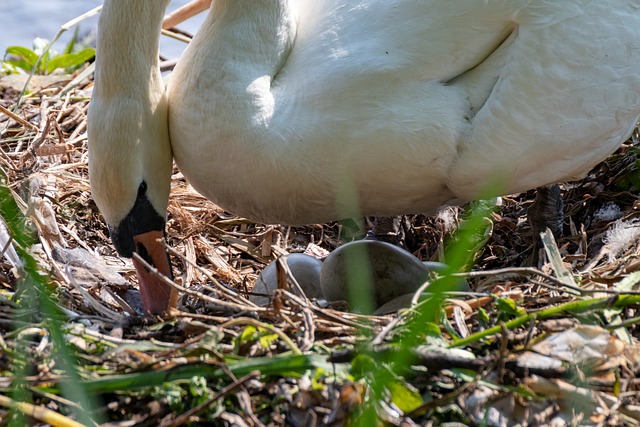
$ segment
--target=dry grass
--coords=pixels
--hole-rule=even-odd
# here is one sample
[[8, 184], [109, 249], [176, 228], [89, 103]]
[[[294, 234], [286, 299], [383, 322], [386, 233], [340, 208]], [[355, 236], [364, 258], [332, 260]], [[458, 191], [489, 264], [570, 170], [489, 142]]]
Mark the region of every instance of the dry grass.
[[[193, 292], [182, 298], [179, 315], [159, 325], [136, 317], [135, 276], [132, 264], [117, 257], [90, 193], [87, 168], [86, 117], [92, 83], [89, 79], [61, 94], [70, 78], [39, 83], [14, 111], [19, 92], [3, 79], [0, 83], [0, 162], [6, 181], [37, 238], [36, 252], [41, 270], [50, 275], [51, 290], [67, 313], [68, 338], [80, 356], [83, 377], [90, 380], [118, 374], [176, 373], [178, 368], [193, 362], [217, 364], [241, 358], [312, 352], [323, 355], [346, 348], [348, 361], [357, 341], [373, 339], [378, 345], [397, 338], [390, 326], [402, 326], [411, 314], [378, 317], [362, 316], [319, 306], [286, 292], [268, 309], [257, 308], [244, 299], [260, 271], [280, 254], [306, 250], [311, 244], [330, 252], [350, 236], [363, 233], [334, 223], [296, 228], [258, 224], [230, 215], [195, 192], [178, 171], [174, 172], [168, 226], [169, 245], [180, 255], [172, 257], [179, 284]], [[428, 369], [412, 374], [410, 382], [424, 399], [424, 405], [405, 420], [392, 410], [381, 410], [390, 424], [424, 422], [428, 419], [481, 422], [484, 409], [474, 408], [471, 401], [514, 405], [519, 411], [503, 412], [524, 417], [536, 415], [541, 424], [564, 410], [578, 395], [592, 410], [579, 423], [599, 425], [640, 425], [638, 353], [637, 303], [606, 313], [601, 307], [582, 314], [556, 313], [547, 320], [529, 322], [481, 345], [478, 340], [469, 347], [478, 357], [474, 363], [444, 355], [438, 360], [425, 350], [418, 364]], [[119, 426], [129, 419], [147, 425], [177, 425], [200, 421], [205, 426], [207, 414], [215, 413], [220, 424], [258, 425], [262, 423], [304, 425], [312, 418], [320, 424], [342, 425], [346, 413], [356, 410], [367, 395], [365, 382], [342, 377], [335, 383], [327, 372], [317, 379], [324, 386], [312, 387], [309, 377], [255, 374], [227, 372], [225, 380], [209, 378], [207, 400], [191, 394], [169, 407], [172, 387], [185, 389], [185, 378], [162, 391], [97, 390], [102, 416]], [[633, 189], [638, 152], [630, 142], [583, 180], [564, 187], [566, 236], [559, 243], [564, 268], [577, 277], [582, 289], [597, 291], [614, 289], [627, 277], [640, 269], [640, 241], [634, 237], [614, 248], [603, 239], [615, 220], [594, 215], [606, 203], [615, 203], [626, 222], [638, 217], [637, 189]], [[498, 269], [526, 266], [532, 243], [524, 216], [533, 194], [504, 197], [502, 209], [493, 215], [493, 228], [477, 258], [476, 271], [485, 271], [470, 279], [475, 292], [514, 293], [528, 313], [577, 300], [543, 275], [519, 274], [514, 270], [490, 274]], [[614, 317], [619, 322], [632, 320], [617, 337], [610, 338], [627, 357], [606, 367], [600, 359], [586, 374], [582, 365], [533, 372], [513, 364], [537, 339], [587, 323], [607, 327]], [[5, 257], [0, 274], [0, 390], [13, 390], [11, 345], [22, 325], [12, 323], [17, 316], [18, 280], [15, 267]], [[65, 414], [75, 406], [36, 387], [57, 385], [65, 375], [50, 366], [51, 357], [41, 324], [30, 325], [43, 333], [29, 342], [31, 369], [28, 379], [34, 403]], [[452, 208], [449, 215], [410, 218], [416, 230], [411, 249], [421, 260], [437, 260], [442, 251], [442, 243], [456, 223], [460, 209]], [[474, 295], [451, 304], [449, 329], [441, 327], [445, 337], [455, 332], [463, 337], [486, 327], [478, 307], [483, 307], [496, 325], [502, 312], [494, 299]], [[248, 326], [273, 335], [268, 345], [245, 336]], [[498, 384], [498, 392], [483, 400], [484, 380]], [[540, 270], [555, 277], [559, 270], [546, 263]], [[538, 397], [531, 399], [511, 386], [523, 387]], [[372, 348], [375, 354], [384, 352], [383, 345]], [[638, 290], [637, 279], [627, 290]], [[45, 423], [35, 415], [33, 423]]]

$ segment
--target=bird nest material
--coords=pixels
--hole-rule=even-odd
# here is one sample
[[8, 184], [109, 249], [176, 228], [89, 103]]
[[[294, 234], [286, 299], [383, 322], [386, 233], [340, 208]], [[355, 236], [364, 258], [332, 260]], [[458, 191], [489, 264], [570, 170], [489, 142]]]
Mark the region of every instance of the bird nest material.
[[[173, 177], [167, 229], [177, 284], [184, 289], [179, 312], [169, 319], [146, 319], [137, 315], [134, 271], [130, 262], [117, 257], [89, 190], [85, 120], [93, 82], [88, 78], [70, 85], [73, 75], [34, 82], [26, 96], [19, 98], [22, 81], [13, 77], [0, 79], [0, 159], [4, 184], [19, 209], [19, 219], [4, 217], [0, 287], [0, 418], [0, 426], [21, 419], [33, 425], [70, 425], [100, 423], [107, 425], [344, 425], [354, 420], [409, 426], [451, 422], [492, 425], [545, 424], [560, 420], [573, 425], [640, 425], [640, 355], [638, 319], [640, 252], [638, 148], [630, 141], [581, 181], [563, 185], [566, 235], [556, 244], [548, 243], [552, 262], [542, 262], [539, 269], [525, 268], [533, 245], [524, 213], [534, 198], [532, 193], [503, 197], [500, 209], [491, 214], [468, 279], [474, 292], [445, 299], [440, 314], [416, 329], [408, 326], [423, 319], [418, 309], [385, 316], [365, 316], [315, 303], [286, 288], [278, 291], [269, 307], [258, 307], [246, 299], [259, 273], [281, 254], [306, 251], [320, 256], [364, 232], [338, 223], [300, 227], [258, 224], [229, 214], [194, 192], [176, 168]], [[422, 260], [441, 260], [444, 244], [460, 223], [461, 208], [447, 208], [434, 217], [412, 216], [411, 251]], [[51, 310], [36, 304], [29, 285], [44, 283], [40, 291], [52, 297]], [[22, 231], [33, 238], [28, 249], [6, 238]], [[402, 352], [404, 342], [415, 342], [402, 364], [393, 355]], [[37, 260], [38, 272], [28, 272], [25, 251]]]

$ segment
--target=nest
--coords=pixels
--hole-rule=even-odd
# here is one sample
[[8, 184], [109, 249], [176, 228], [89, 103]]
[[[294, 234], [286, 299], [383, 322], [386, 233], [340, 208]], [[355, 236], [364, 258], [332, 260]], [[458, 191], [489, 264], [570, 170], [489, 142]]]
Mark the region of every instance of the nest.
[[[532, 236], [525, 218], [534, 193], [504, 196], [476, 247], [473, 271], [466, 276], [475, 292], [447, 299], [430, 323], [411, 329], [411, 325], [426, 319], [410, 309], [386, 316], [366, 316], [311, 301], [284, 286], [266, 308], [248, 302], [254, 281], [266, 265], [285, 253], [305, 251], [323, 255], [365, 231], [339, 223], [293, 227], [259, 224], [231, 215], [196, 193], [176, 168], [173, 173], [167, 232], [177, 284], [184, 288], [178, 312], [168, 320], [140, 318], [135, 298], [136, 278], [131, 262], [118, 258], [90, 192], [87, 163], [86, 118], [92, 84], [89, 78], [71, 83], [75, 76], [57, 76], [34, 80], [27, 95], [21, 98], [22, 76], [0, 79], [0, 159], [4, 183], [20, 211], [20, 226], [31, 238], [29, 248], [5, 239], [0, 281], [0, 390], [16, 392], [20, 380], [29, 385], [25, 395], [35, 411], [16, 410], [15, 400], [0, 400], [0, 420], [25, 414], [33, 425], [55, 424], [45, 416], [53, 412], [86, 421], [82, 414], [91, 413], [108, 425], [173, 425], [312, 425], [344, 425], [350, 417], [371, 417], [391, 425], [411, 425], [436, 421], [482, 422], [488, 416], [493, 426], [521, 420], [541, 424], [567, 413], [579, 395], [580, 423], [611, 424], [640, 423], [637, 303], [622, 297], [637, 297], [640, 241], [637, 192], [638, 150], [631, 140], [579, 182], [564, 184], [565, 236], [550, 248], [558, 255], [536, 269], [519, 267], [531, 265]], [[421, 260], [441, 260], [450, 237], [461, 221], [463, 208], [447, 208], [435, 217], [412, 216], [405, 219], [413, 226], [409, 249]], [[75, 354], [75, 374], [60, 361], [48, 313], [24, 306], [28, 293], [22, 254], [29, 252], [37, 261], [39, 278], [53, 301], [65, 341]], [[562, 363], [533, 368], [525, 357], [548, 337], [570, 332], [569, 342], [605, 342], [591, 360], [560, 359]], [[410, 330], [421, 334], [412, 350], [411, 373], [401, 378], [393, 358]], [[93, 413], [58, 395], [71, 381], [93, 397]], [[448, 346], [425, 345], [433, 335], [454, 344], [484, 331], [493, 332], [468, 342], [463, 356], [443, 350]], [[10, 217], [4, 235], [16, 232]], [[520, 325], [510, 323], [530, 314]], [[23, 348], [21, 356], [8, 348]]]

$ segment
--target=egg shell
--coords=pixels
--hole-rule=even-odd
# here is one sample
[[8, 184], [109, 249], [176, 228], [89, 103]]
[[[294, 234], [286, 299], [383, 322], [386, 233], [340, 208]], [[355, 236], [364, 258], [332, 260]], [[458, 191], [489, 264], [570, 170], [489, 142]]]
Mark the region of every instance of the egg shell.
[[[305, 294], [309, 298], [320, 298], [322, 294], [320, 287], [320, 270], [323, 262], [312, 256], [300, 253], [292, 253], [283, 256], [290, 270]], [[277, 289], [277, 271], [276, 262], [271, 262], [262, 272], [258, 278], [253, 288], [253, 292], [268, 295], [268, 296], [251, 295], [249, 299], [256, 304], [261, 305], [265, 305], [269, 303], [275, 289]]]

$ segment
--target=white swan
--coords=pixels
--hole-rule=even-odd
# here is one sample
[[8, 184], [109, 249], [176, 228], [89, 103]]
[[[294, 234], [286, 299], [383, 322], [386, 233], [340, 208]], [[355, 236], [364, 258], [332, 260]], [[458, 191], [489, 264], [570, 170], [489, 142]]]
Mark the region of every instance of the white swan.
[[[110, 227], [117, 250], [128, 257], [135, 248], [167, 273], [169, 268], [153, 241], [162, 234], [169, 194], [172, 154], [181, 170], [198, 191], [227, 210], [266, 223], [313, 224], [351, 216], [427, 213], [444, 204], [474, 199], [492, 183], [494, 193], [511, 193], [581, 176], [619, 146], [628, 137], [640, 115], [640, 0], [286, 0], [213, 0], [208, 17], [175, 68], [165, 92], [159, 71], [157, 55], [160, 26], [168, 0], [106, 0], [100, 20], [95, 85], [89, 116], [89, 162], [93, 197]], [[146, 277], [140, 265], [142, 299], [148, 312], [162, 313], [175, 303], [175, 296]]]

